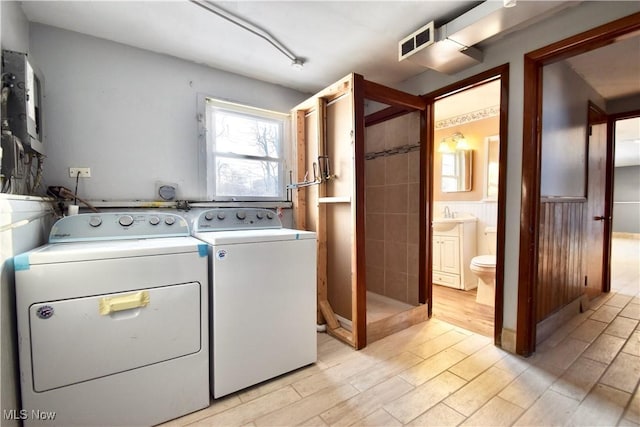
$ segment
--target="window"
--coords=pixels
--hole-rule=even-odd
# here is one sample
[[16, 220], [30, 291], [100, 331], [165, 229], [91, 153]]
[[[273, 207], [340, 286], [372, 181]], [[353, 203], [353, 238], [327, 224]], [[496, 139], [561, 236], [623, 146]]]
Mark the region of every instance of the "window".
[[205, 99], [207, 146], [207, 190], [210, 200], [284, 200], [284, 176], [285, 162], [284, 155], [289, 115], [240, 105], [209, 98]]

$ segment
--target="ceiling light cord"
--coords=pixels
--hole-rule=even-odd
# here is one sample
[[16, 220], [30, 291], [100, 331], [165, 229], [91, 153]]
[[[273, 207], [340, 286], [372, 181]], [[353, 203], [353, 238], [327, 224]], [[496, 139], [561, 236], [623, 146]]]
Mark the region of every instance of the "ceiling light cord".
[[293, 66], [301, 67], [304, 63], [303, 59], [296, 56], [280, 42], [268, 32], [242, 18], [235, 15], [216, 5], [212, 2], [205, 0], [189, 0], [193, 3], [212, 13], [213, 13], [242, 28], [262, 38], [273, 46], [292, 61]]

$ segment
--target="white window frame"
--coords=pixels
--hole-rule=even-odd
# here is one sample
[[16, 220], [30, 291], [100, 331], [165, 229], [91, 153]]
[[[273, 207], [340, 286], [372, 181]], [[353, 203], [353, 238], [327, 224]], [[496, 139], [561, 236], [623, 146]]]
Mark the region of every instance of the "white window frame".
[[[206, 185], [207, 201], [249, 201], [253, 202], [270, 201], [287, 201], [286, 180], [286, 172], [288, 168], [290, 152], [290, 145], [291, 122], [289, 114], [262, 109], [218, 99], [208, 95], [198, 94], [198, 102], [200, 135], [205, 137], [205, 154]], [[279, 150], [278, 157], [256, 156], [233, 153], [218, 153], [215, 144], [215, 134], [212, 130], [212, 115], [215, 109], [226, 110], [236, 114], [252, 116], [278, 121], [282, 123], [282, 138]], [[278, 175], [279, 183], [278, 187], [279, 195], [273, 196], [216, 195], [216, 156], [222, 154], [226, 157], [239, 159], [275, 161], [279, 163], [278, 168]]]

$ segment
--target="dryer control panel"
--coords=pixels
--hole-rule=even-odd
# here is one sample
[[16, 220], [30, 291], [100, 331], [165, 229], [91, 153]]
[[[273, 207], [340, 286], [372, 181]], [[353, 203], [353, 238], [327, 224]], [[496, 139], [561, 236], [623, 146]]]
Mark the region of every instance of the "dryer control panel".
[[145, 212], [110, 212], [108, 213], [91, 213], [68, 216], [57, 221], [52, 227], [49, 238], [49, 243], [74, 242], [82, 241], [105, 240], [140, 239], [166, 237], [181, 237], [191, 235], [188, 223], [183, 217], [171, 213], [155, 212], [151, 213]]
[[215, 208], [203, 212], [198, 216], [194, 226], [194, 232], [238, 230], [251, 229], [265, 229], [282, 228], [282, 224], [277, 214], [273, 211], [268, 209], [248, 208]]

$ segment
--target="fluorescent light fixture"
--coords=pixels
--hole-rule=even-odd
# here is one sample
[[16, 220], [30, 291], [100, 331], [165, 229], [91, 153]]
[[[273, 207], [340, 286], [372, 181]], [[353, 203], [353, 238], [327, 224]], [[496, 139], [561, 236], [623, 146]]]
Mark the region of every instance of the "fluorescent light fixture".
[[503, 0], [503, 5], [506, 9], [507, 8], [515, 7], [517, 3], [517, 0]]

